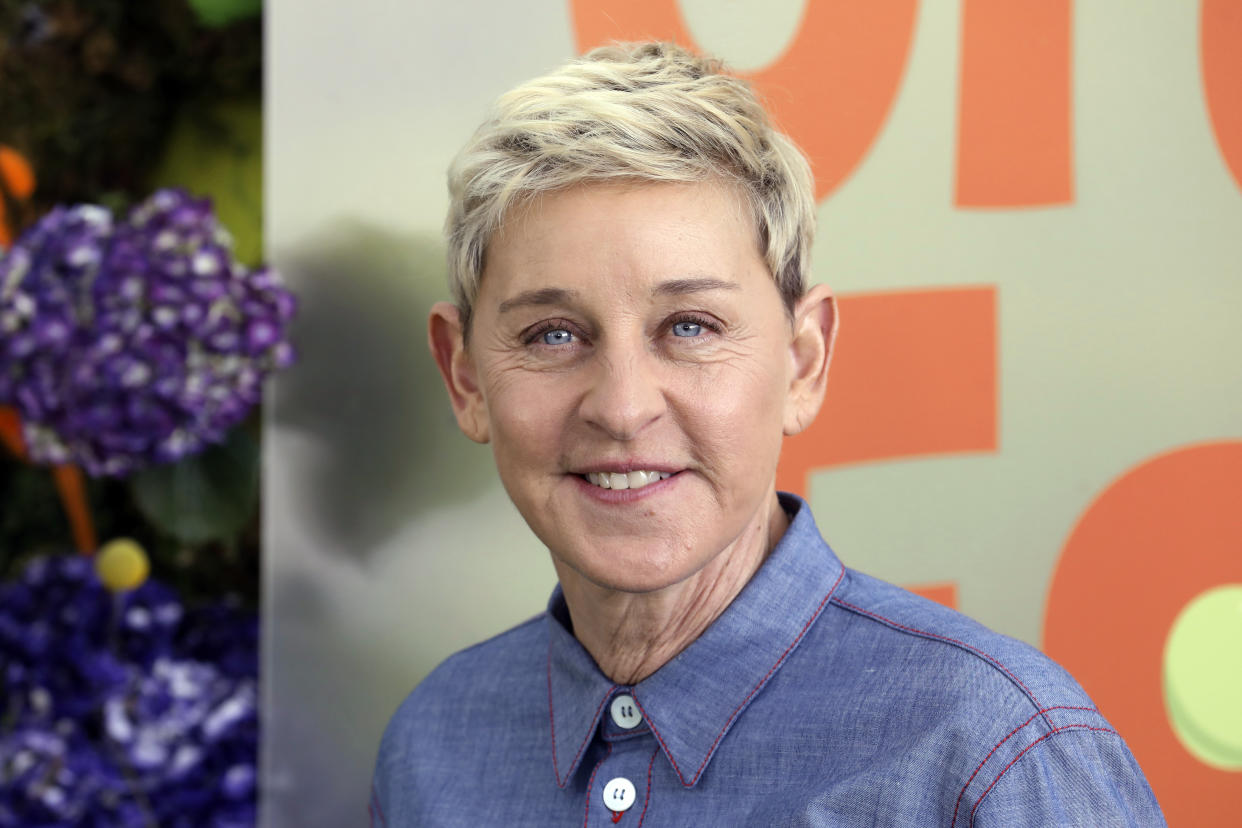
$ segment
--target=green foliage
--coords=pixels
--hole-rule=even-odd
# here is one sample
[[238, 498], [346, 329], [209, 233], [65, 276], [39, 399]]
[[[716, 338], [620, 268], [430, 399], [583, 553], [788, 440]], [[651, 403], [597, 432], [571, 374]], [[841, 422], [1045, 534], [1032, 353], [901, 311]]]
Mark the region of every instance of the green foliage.
[[71, 533], [60, 506], [53, 478], [49, 470], [24, 464], [0, 449], [0, 579], [12, 574], [25, 557], [70, 548], [72, 544]]
[[149, 467], [134, 474], [130, 482], [136, 504], [147, 518], [163, 532], [185, 543], [192, 544], [231, 538], [243, 529], [257, 508], [259, 480], [258, 443], [245, 427], [234, 429], [225, 443], [174, 463]]
[[234, 236], [236, 258], [253, 268], [261, 261], [263, 253], [262, 221], [262, 108], [260, 100], [256, 97], [246, 100], [229, 100], [181, 110], [172, 128], [165, 150], [151, 177], [152, 188], [180, 187], [197, 196], [210, 196], [218, 219]]
[[[2, 192], [14, 230], [21, 230], [57, 204], [92, 202], [120, 211], [160, 186], [181, 187], [213, 199], [219, 218], [235, 237], [239, 258], [252, 265], [261, 258], [262, 0], [0, 0], [0, 142], [18, 150], [33, 166], [38, 185], [30, 202], [18, 205]], [[148, 550], [155, 576], [174, 586], [187, 602], [233, 594], [254, 607], [259, 594], [258, 414], [223, 446], [178, 465], [150, 469], [133, 479], [87, 479], [88, 505], [99, 540], [131, 536]], [[14, 574], [21, 561], [33, 555], [73, 550], [71, 531], [50, 469], [22, 463], [0, 448], [0, 580]]]
[[263, 5], [262, 0], [189, 0], [190, 5], [195, 11], [202, 22], [209, 26], [221, 26], [259, 14], [262, 10]]
[[[259, 546], [259, 521], [254, 499], [258, 492], [252, 489], [245, 522], [226, 538], [187, 543], [159, 526], [140, 511], [129, 479], [99, 478], [87, 480], [89, 505], [100, 541], [130, 536], [143, 545], [151, 558], [154, 576], [176, 588], [183, 598], [191, 603], [233, 594], [249, 607], [257, 606], [259, 598], [258, 550]], [[17, 575], [25, 561], [38, 555], [69, 553], [73, 548], [71, 533], [50, 469], [21, 462], [0, 449], [0, 581]], [[242, 450], [253, 455], [249, 462], [258, 464], [254, 427], [247, 426], [249, 447]], [[252, 465], [250, 477], [257, 482], [257, 465]]]
[[32, 162], [39, 183], [35, 194], [18, 223], [23, 226], [57, 204], [87, 201], [133, 202], [148, 194], [150, 164], [161, 156], [169, 131], [181, 109], [206, 101], [257, 96], [261, 87], [262, 17], [248, 17], [221, 28], [204, 27], [186, 0], [30, 0], [0, 3], [0, 141], [12, 146]]

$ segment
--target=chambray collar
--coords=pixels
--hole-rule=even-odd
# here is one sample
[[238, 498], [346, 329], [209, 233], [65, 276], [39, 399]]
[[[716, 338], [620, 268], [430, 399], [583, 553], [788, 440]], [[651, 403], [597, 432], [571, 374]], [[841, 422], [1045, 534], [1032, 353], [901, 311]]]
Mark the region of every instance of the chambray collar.
[[[634, 697], [669, 762], [685, 787], [694, 787], [731, 726], [782, 665], [818, 617], [844, 576], [844, 567], [822, 539], [804, 500], [781, 492], [781, 504], [792, 517], [788, 529], [761, 568], [717, 620], [690, 646], [650, 677], [625, 690]], [[609, 701], [621, 687], [605, 677], [568, 629], [568, 613], [559, 585], [548, 602], [548, 694], [554, 770], [558, 786], [564, 787], [577, 770]]]

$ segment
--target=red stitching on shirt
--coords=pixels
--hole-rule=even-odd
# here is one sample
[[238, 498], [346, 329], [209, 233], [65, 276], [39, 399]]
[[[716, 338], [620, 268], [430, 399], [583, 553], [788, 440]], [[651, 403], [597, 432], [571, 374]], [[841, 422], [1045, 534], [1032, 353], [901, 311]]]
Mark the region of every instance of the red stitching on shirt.
[[1034, 741], [1020, 752], [1014, 758], [996, 777], [980, 796], [972, 808], [969, 826], [973, 828], [976, 811], [990, 791], [994, 788], [1005, 774], [1029, 751], [1037, 745], [1052, 736], [1063, 731], [1075, 729], [1097, 732], [1103, 732], [1118, 735], [1114, 729], [1094, 726], [1083, 723], [1077, 723], [1055, 728]]
[[593, 784], [599, 769], [611, 754], [612, 748], [612, 742], [607, 743], [607, 751], [604, 757], [601, 758], [593, 770], [588, 784], [586, 809], [584, 819], [584, 828], [588, 828], [589, 822], [589, 816], [590, 802], [593, 796]]
[[949, 828], [955, 827], [961, 801], [967, 789], [976, 776], [999, 748], [1012, 737], [1039, 716], [1053, 710], [1069, 710], [1098, 712], [1097, 708], [1077, 706], [1056, 706], [1038, 710], [1020, 725], [1012, 730], [993, 747], [975, 769], [963, 786], [955, 804], [955, 808]]
[[375, 814], [379, 814], [381, 826], [386, 827], [386, 820], [383, 813], [378, 798], [378, 794], [373, 784], [370, 792], [372, 793], [371, 800], [368, 807], [369, 819], [372, 828], [375, 826]]
[[[835, 603], [839, 605], [879, 621], [895, 628], [930, 638], [957, 645], [974, 653], [983, 658], [1003, 672], [1023, 690], [1038, 708], [1039, 703], [1033, 692], [1015, 675], [998, 660], [984, 651], [964, 642], [934, 633], [903, 625], [883, 616], [848, 603], [840, 599], [836, 599]], [[1048, 725], [1052, 728], [1052, 723], [1048, 721]]]
[[687, 785], [684, 777], [680, 769], [670, 751], [638, 697], [634, 696], [635, 702], [638, 706], [651, 731], [667, 755], [674, 769], [683, 785]]
[[[554, 773], [559, 787], [564, 788], [569, 780], [568, 774], [563, 782], [560, 777], [556, 746], [555, 719], [552, 689], [551, 664], [551, 645], [550, 640], [547, 661], [547, 673], [549, 714], [552, 742], [552, 756], [554, 764]], [[578, 761], [593, 734], [593, 728], [588, 730], [585, 737], [569, 767], [574, 767]], [[600, 712], [610, 696], [620, 686], [614, 684], [603, 697], [593, 717], [593, 721], [597, 720]]]
[[653, 751], [648, 770], [647, 787], [643, 810], [640, 815], [639, 822], [636, 828], [641, 828], [645, 817], [650, 799], [652, 784], [652, 775], [654, 763], [659, 753], [659, 747]]
[[635, 695], [635, 701], [656, 738], [665, 751], [683, 786], [690, 787], [696, 783], [724, 734], [739, 713], [756, 693], [762, 688], [792, 650], [797, 645], [818, 616], [844, 577], [845, 569], [843, 565], [837, 579], [813, 612], [796, 637], [781, 654], [769, 670], [733, 711], [716, 737], [690, 782], [686, 782], [684, 775], [659, 733], [654, 723]]

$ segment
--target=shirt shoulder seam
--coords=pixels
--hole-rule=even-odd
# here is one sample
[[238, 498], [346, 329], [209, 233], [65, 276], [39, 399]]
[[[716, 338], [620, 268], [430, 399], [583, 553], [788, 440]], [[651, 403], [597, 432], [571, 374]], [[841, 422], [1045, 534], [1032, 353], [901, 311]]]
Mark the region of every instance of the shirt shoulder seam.
[[953, 816], [950, 826], [955, 826], [962, 801], [967, 790], [981, 771], [1001, 747], [1013, 737], [1028, 726], [1038, 717], [1052, 711], [1063, 710], [1098, 713], [1097, 708], [1082, 706], [1058, 706], [1039, 709], [1023, 722], [1013, 729], [994, 745], [974, 769], [963, 785], [956, 800]]
[[900, 632], [953, 646], [974, 656], [1001, 673], [1023, 693], [1036, 711], [1036, 715], [1042, 715], [1050, 730], [1055, 726], [1044, 713], [1045, 709], [1035, 694], [1019, 677], [997, 658], [979, 647], [960, 639], [901, 623], [879, 613], [850, 603], [838, 596], [833, 596], [831, 603]]
[[[977, 811], [988, 795], [1017, 763], [1030, 752], [1053, 736], [1070, 731], [1077, 731], [1109, 734], [1115, 736], [1119, 736], [1115, 730], [1109, 727], [1103, 727], [1084, 722], [1075, 722], [1052, 728], [1029, 743], [1010, 760], [996, 775], [975, 802], [971, 809], [967, 828], [973, 828]], [[955, 809], [954, 820], [950, 828], [956, 824], [957, 814]]]

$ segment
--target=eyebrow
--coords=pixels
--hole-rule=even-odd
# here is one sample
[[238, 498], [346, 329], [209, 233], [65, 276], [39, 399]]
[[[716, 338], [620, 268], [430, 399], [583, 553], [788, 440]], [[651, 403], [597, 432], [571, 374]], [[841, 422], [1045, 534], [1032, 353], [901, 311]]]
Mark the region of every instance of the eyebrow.
[[[575, 291], [552, 287], [528, 290], [502, 302], [499, 306], [498, 312], [502, 314], [521, 307], [567, 304], [578, 295]], [[657, 285], [652, 291], [653, 295], [680, 295], [715, 290], [740, 290], [741, 286], [736, 283], [711, 277], [699, 277], [668, 280]]]
[[680, 295], [715, 290], [740, 290], [741, 286], [737, 283], [710, 277], [698, 277], [669, 280], [661, 283], [652, 290], [653, 295]]
[[573, 291], [550, 287], [548, 288], [536, 289], [523, 292], [501, 303], [498, 312], [502, 314], [520, 307], [563, 304], [567, 304], [577, 294]]

